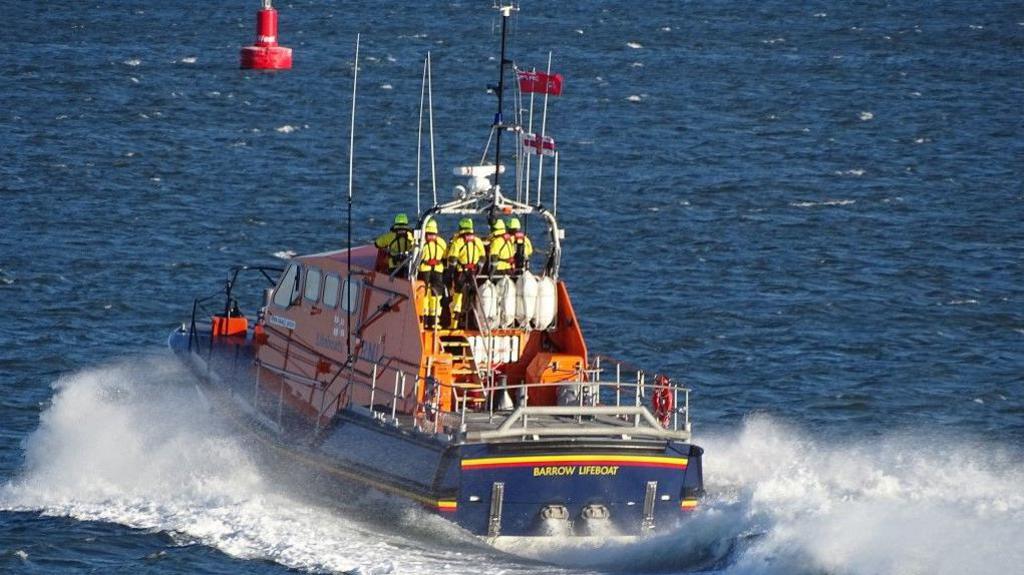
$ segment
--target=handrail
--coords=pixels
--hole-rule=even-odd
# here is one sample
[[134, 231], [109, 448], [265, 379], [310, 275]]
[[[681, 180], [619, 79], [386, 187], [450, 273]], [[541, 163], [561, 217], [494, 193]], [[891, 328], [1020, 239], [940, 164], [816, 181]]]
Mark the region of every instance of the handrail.
[[[484, 441], [522, 437], [526, 435], [540, 437], [563, 436], [615, 436], [648, 437], [660, 439], [689, 439], [690, 431], [665, 429], [645, 406], [533, 406], [518, 408], [502, 422], [498, 429], [467, 432], [465, 437], [467, 441]], [[648, 425], [635, 427], [600, 425], [577, 425], [559, 427], [549, 426], [530, 427], [526, 418], [531, 415], [536, 416], [590, 416], [605, 415], [618, 417], [632, 416], [642, 420]]]
[[[415, 418], [417, 428], [431, 421], [435, 433], [442, 430], [454, 433], [452, 415], [458, 418], [458, 431], [470, 438], [498, 438], [515, 436], [522, 429], [531, 429], [530, 435], [617, 435], [616, 430], [627, 429], [629, 435], [687, 438], [690, 432], [689, 407], [690, 389], [670, 381], [669, 386], [674, 399], [671, 417], [663, 414], [664, 427], [645, 405], [654, 394], [645, 392], [658, 388], [659, 384], [648, 384], [645, 371], [637, 369], [635, 381], [622, 381], [622, 363], [615, 361], [615, 381], [603, 380], [602, 356], [595, 356], [593, 367], [577, 369], [573, 379], [559, 382], [524, 382], [510, 385], [503, 377], [501, 384], [489, 376], [487, 367], [477, 365], [477, 373], [482, 385], [472, 390], [487, 397], [489, 417], [495, 416], [496, 393], [517, 393], [519, 407], [506, 417], [506, 421], [499, 430], [467, 432], [466, 422], [469, 411], [469, 391], [453, 384], [439, 381], [429, 373], [424, 376], [412, 372], [412, 387], [407, 386], [410, 373], [391, 364], [392, 357], [386, 362], [371, 361], [373, 368], [372, 376], [360, 370], [351, 371], [357, 361], [368, 359], [351, 357], [343, 364], [331, 361], [340, 367], [334, 377], [322, 381], [255, 360], [257, 368], [265, 369], [290, 381], [322, 392], [321, 405], [317, 413], [318, 424], [332, 405], [339, 411], [352, 402], [352, 394], [347, 392], [354, 386], [370, 390], [370, 412], [378, 391], [387, 394], [390, 416], [380, 413], [382, 421], [389, 420], [398, 426], [398, 400], [416, 402], [411, 414]], [[578, 388], [578, 405], [542, 406], [529, 406], [530, 389], [551, 387], [572, 386]], [[530, 415], [546, 414], [571, 414], [578, 420], [573, 427], [532, 427], [528, 425]], [[596, 414], [608, 414], [621, 418], [633, 418], [633, 426], [619, 428], [607, 425], [583, 425], [583, 417]], [[492, 344], [479, 301], [477, 297], [474, 311], [483, 327], [483, 351], [490, 357]], [[216, 296], [211, 296], [194, 300], [192, 324], [190, 328], [190, 346], [197, 333], [197, 316], [204, 303]], [[380, 385], [377, 378], [380, 368], [395, 370], [395, 384], [393, 390]], [[347, 368], [351, 370], [348, 379], [328, 402], [327, 393]], [[454, 394], [452, 411], [442, 411], [438, 405], [443, 394]], [[632, 405], [622, 405], [623, 388], [633, 390]], [[598, 405], [603, 399], [609, 399], [609, 385], [614, 391], [615, 405]], [[433, 389], [420, 400], [418, 390], [424, 383]], [[518, 432], [510, 427], [516, 421], [521, 421], [522, 427]], [[684, 419], [680, 427], [680, 413]], [[509, 413], [499, 408], [498, 413]], [[540, 428], [543, 432], [531, 433]]]
[[[525, 403], [516, 409], [530, 408], [522, 416], [545, 412], [532, 410], [552, 409], [567, 410], [569, 414], [579, 417], [594, 414], [587, 410], [610, 408], [611, 414], [620, 416], [633, 415], [634, 428], [638, 427], [641, 419], [647, 420], [648, 416], [657, 421], [641, 400], [646, 397], [645, 390], [657, 388], [657, 384], [647, 384], [643, 372], [639, 372], [636, 381], [601, 382], [598, 369], [587, 369], [580, 372], [581, 379], [558, 382], [527, 382], [516, 384], [482, 385], [474, 390], [488, 396], [502, 392], [522, 392], [520, 398]], [[371, 407], [378, 391], [386, 393], [389, 400], [392, 421], [397, 421], [397, 401], [407, 399], [406, 389], [414, 393], [420, 383], [432, 383], [440, 393], [451, 392], [455, 394], [454, 411], [443, 411], [432, 405], [436, 417], [442, 417], [446, 414], [457, 414], [460, 418], [460, 426], [464, 425], [468, 409], [468, 390], [462, 390], [464, 395], [460, 395], [460, 387], [437, 380], [431, 376], [412, 375], [401, 369], [395, 369], [395, 383], [393, 391], [377, 384], [379, 364], [374, 363], [372, 381], [368, 383], [354, 378], [349, 379], [327, 405], [341, 404], [340, 398], [353, 384], [371, 391]], [[529, 389], [552, 386], [564, 386], [597, 387], [596, 393], [590, 393], [590, 405], [583, 404], [584, 394], [581, 389], [579, 405], [567, 406], [528, 406]], [[689, 388], [673, 383], [669, 387], [677, 398], [670, 429], [662, 428], [674, 433], [689, 431]], [[313, 379], [256, 361], [257, 365], [291, 381], [326, 392], [327, 388], [347, 366], [342, 365], [338, 375], [329, 382]], [[599, 405], [600, 388], [614, 386], [616, 395], [616, 406]], [[634, 389], [634, 405], [621, 405], [622, 388]], [[434, 400], [425, 397], [422, 403], [417, 397], [414, 413], [418, 413]], [[680, 413], [684, 414], [684, 424], [681, 430], [677, 420]], [[406, 386], [410, 374], [413, 378], [413, 387]], [[683, 393], [683, 403], [678, 402], [679, 393]], [[324, 409], [318, 416], [323, 417]]]
[[[198, 346], [198, 332], [197, 313], [201, 310], [212, 316], [214, 313], [208, 311], [204, 304], [218, 297], [225, 297], [225, 303], [223, 312], [225, 316], [229, 314], [234, 297], [233, 290], [239, 276], [242, 272], [255, 271], [260, 273], [272, 287], [278, 281], [267, 272], [283, 273], [284, 269], [276, 266], [266, 266], [258, 265], [254, 266], [244, 265], [230, 268], [228, 278], [225, 282], [223, 289], [204, 297], [194, 298], [188, 337], [188, 348], [191, 352], [193, 345], [193, 340]], [[211, 322], [210, 335], [210, 350], [212, 353], [213, 337], [213, 326]]]
[[[505, 390], [512, 390], [522, 388], [549, 387], [557, 385], [565, 385], [600, 386], [605, 387], [618, 385], [627, 388], [636, 388], [653, 389], [658, 386], [655, 384], [638, 384], [634, 382], [621, 382], [617, 384], [614, 382], [607, 382], [592, 380], [569, 380], [557, 382], [536, 382], [504, 385], [486, 386], [478, 389], [483, 392], [489, 392]], [[678, 384], [673, 384], [671, 389], [676, 389], [681, 392], [686, 391], [693, 391]], [[642, 394], [641, 397], [647, 397]]]

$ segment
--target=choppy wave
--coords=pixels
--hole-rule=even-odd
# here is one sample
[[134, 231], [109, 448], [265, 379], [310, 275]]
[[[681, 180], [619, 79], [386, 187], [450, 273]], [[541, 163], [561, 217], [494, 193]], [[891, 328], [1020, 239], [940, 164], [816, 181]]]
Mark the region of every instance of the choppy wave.
[[1019, 455], [999, 447], [956, 439], [953, 433], [893, 433], [873, 439], [859, 438], [837, 444], [808, 435], [765, 416], [748, 420], [738, 435], [709, 438], [704, 442], [709, 454], [705, 468], [715, 498], [701, 521], [717, 519], [732, 530], [721, 535], [733, 538], [741, 548], [727, 570], [731, 573], [871, 573], [914, 574], [1011, 573], [1024, 563], [1024, 550], [1018, 543], [1024, 536], [1024, 496], [1018, 486], [1024, 483], [1024, 467]]
[[[767, 416], [752, 417], [737, 431], [703, 438], [708, 499], [682, 531], [630, 545], [577, 546], [567, 541], [549, 541], [516, 550], [519, 554], [568, 569], [635, 572], [808, 573], [894, 574], [1009, 573], [1024, 563], [1024, 493], [1024, 466], [1018, 453], [932, 434], [901, 433], [837, 443], [821, 439]], [[206, 407], [179, 366], [166, 358], [143, 358], [129, 363], [87, 370], [58, 380], [54, 399], [26, 444], [26, 468], [20, 477], [0, 489], [0, 507], [12, 510], [40, 510], [46, 514], [105, 521], [174, 533], [178, 539], [210, 545], [234, 557], [274, 561], [301, 570], [373, 573], [420, 573], [535, 572], [539, 566], [485, 549], [453, 525], [414, 507], [395, 507], [375, 498], [355, 504], [310, 499], [256, 464], [243, 439], [232, 434]]]
[[789, 204], [793, 207], [805, 208], [822, 207], [822, 206], [826, 207], [845, 206], [855, 204], [856, 200], [839, 199], [841, 200], [826, 200], [818, 202], [808, 201], [793, 202]]
[[210, 413], [193, 388], [179, 384], [189, 376], [171, 360], [148, 360], [84, 371], [57, 381], [55, 398], [26, 444], [26, 468], [20, 477], [0, 489], [0, 508], [11, 510], [40, 510], [45, 514], [104, 521], [174, 533], [180, 541], [204, 543], [237, 558], [268, 560], [293, 568], [315, 571], [374, 573], [474, 573], [480, 561], [492, 561], [453, 525], [414, 507], [373, 507], [377, 522], [393, 522], [389, 530], [360, 518], [359, 513], [346, 514], [330, 503], [305, 499], [255, 463], [242, 439], [235, 436]]

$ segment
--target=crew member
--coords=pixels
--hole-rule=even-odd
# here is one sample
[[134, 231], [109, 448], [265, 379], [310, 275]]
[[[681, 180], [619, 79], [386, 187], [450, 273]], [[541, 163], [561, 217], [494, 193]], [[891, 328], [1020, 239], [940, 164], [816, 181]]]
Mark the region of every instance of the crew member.
[[454, 274], [453, 281], [454, 285], [451, 309], [451, 329], [457, 329], [463, 308], [464, 300], [467, 293], [471, 296], [476, 290], [476, 276], [484, 260], [485, 254], [485, 248], [480, 238], [476, 237], [473, 230], [473, 221], [469, 218], [462, 218], [459, 223], [459, 231], [448, 247], [447, 258], [449, 268]]
[[[381, 235], [375, 240], [375, 244], [379, 251], [378, 261], [386, 260], [386, 272], [392, 273], [399, 269], [411, 254], [413, 245], [413, 235], [409, 225], [408, 216], [404, 213], [400, 213], [395, 216], [392, 226], [389, 231]], [[399, 276], [404, 278], [404, 273], [400, 271]]]
[[439, 234], [437, 220], [431, 219], [424, 225], [424, 240], [417, 277], [424, 284], [425, 292], [423, 311], [424, 326], [431, 328], [438, 326], [441, 312], [441, 299], [444, 292], [444, 262], [447, 250], [447, 243]]
[[489, 245], [489, 270], [492, 275], [507, 275], [512, 273], [515, 253], [515, 247], [512, 236], [508, 233], [504, 222], [499, 218], [492, 227], [492, 234]]
[[508, 232], [511, 237], [510, 240], [514, 247], [514, 254], [512, 262], [512, 275], [517, 277], [529, 268], [529, 259], [533, 252], [532, 242], [521, 228], [520, 220], [513, 216], [509, 221], [507, 226]]

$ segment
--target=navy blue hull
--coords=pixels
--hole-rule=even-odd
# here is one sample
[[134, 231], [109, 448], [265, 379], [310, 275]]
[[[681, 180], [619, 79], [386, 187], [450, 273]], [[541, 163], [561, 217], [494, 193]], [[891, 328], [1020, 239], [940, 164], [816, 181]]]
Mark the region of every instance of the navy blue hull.
[[503, 496], [500, 527], [492, 536], [532, 536], [550, 534], [594, 535], [636, 535], [675, 528], [690, 510], [700, 494], [700, 448], [681, 443], [619, 444], [583, 441], [556, 446], [519, 445], [504, 446], [468, 445], [461, 449], [461, 476], [456, 521], [473, 533], [488, 535], [491, 498], [496, 484], [502, 485]]
[[634, 536], [675, 529], [694, 507], [702, 492], [700, 447], [673, 441], [586, 439], [543, 442], [531, 441], [456, 444], [411, 428], [398, 428], [359, 405], [339, 411], [330, 424], [318, 430], [291, 409], [274, 403], [270, 408], [252, 400], [254, 380], [251, 347], [243, 343], [226, 345], [193, 340], [193, 351], [189, 351], [186, 333], [173, 332], [168, 344], [193, 369], [204, 392], [288, 468], [313, 475], [321, 486], [346, 492], [367, 487], [424, 505], [480, 537], [518, 537], [555, 535], [611, 535]]

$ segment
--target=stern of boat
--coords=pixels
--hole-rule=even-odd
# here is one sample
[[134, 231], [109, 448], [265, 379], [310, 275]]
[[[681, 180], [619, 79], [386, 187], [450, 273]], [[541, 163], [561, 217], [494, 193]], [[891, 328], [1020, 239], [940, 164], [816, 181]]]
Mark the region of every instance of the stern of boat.
[[575, 537], [599, 536], [605, 538], [642, 536], [673, 529], [695, 508], [703, 491], [701, 466], [702, 448], [688, 443], [668, 442], [659, 447], [638, 442], [629, 445], [595, 442], [588, 445], [568, 442], [543, 448], [524, 442], [509, 444], [464, 446], [461, 455], [459, 497], [447, 514], [464, 528], [495, 543], [499, 539], [552, 536]]

